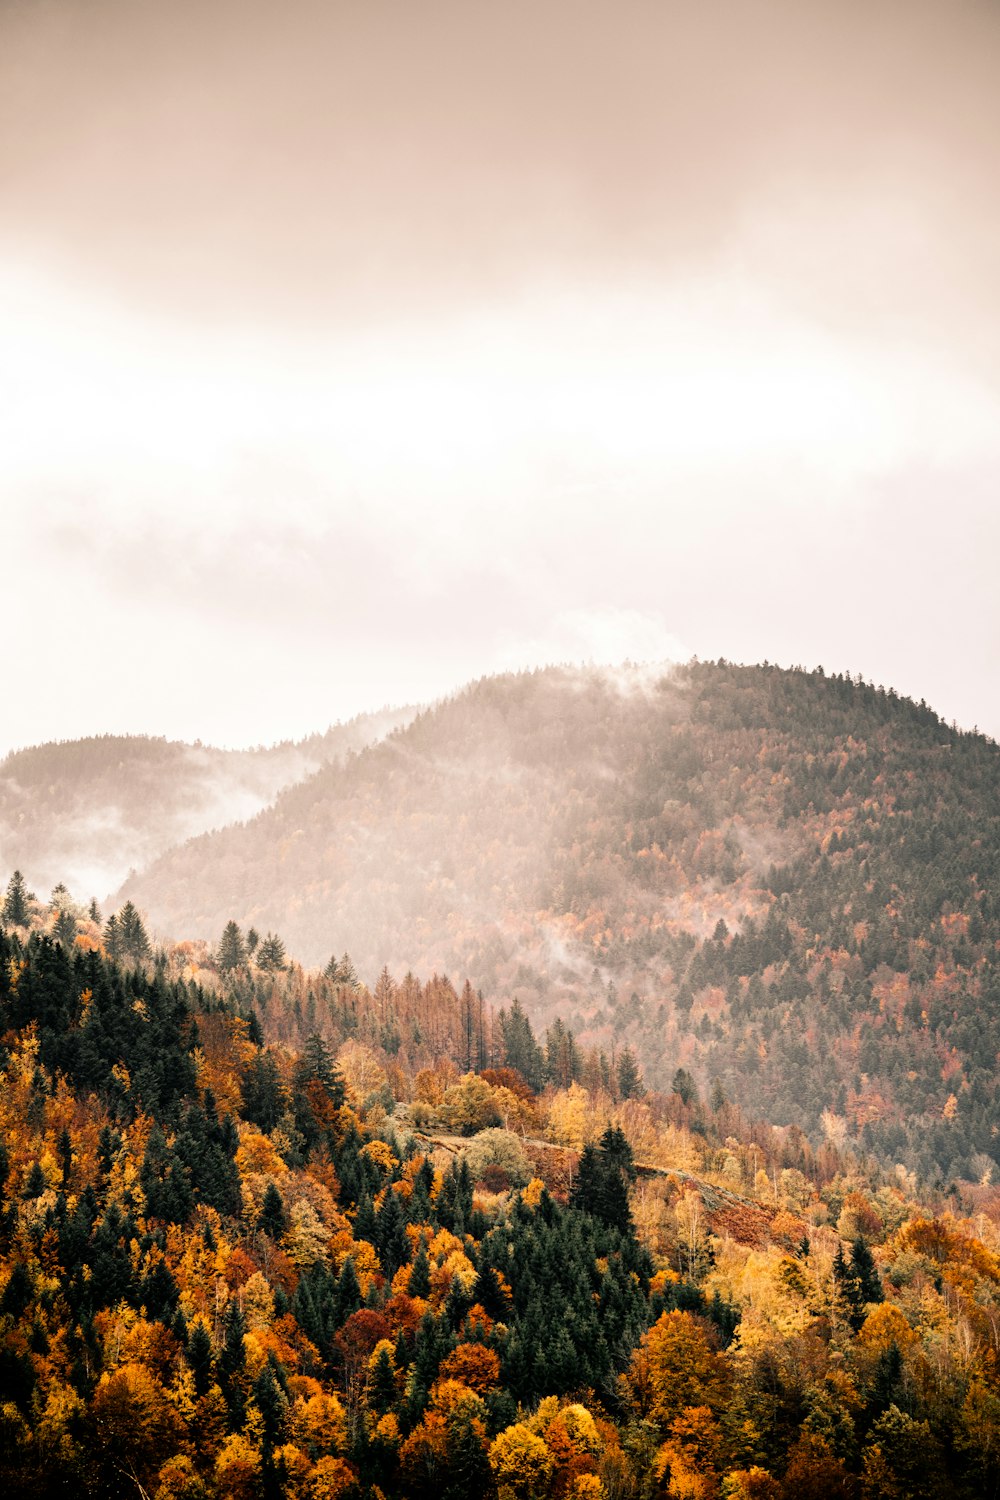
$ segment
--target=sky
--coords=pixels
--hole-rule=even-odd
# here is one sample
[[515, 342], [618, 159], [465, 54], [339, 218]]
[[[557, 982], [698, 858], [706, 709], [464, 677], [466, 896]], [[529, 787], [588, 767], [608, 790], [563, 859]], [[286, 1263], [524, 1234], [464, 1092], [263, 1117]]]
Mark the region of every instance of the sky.
[[142, 732], [237, 746], [300, 736], [370, 707], [431, 699], [489, 672], [559, 661], [724, 657], [850, 671], [928, 702], [947, 719], [1000, 736], [1000, 88], [1000, 7], [992, 0], [614, 0], [409, 0], [172, 0], [0, 0], [0, 529], [5, 637], [0, 749], [100, 732]]

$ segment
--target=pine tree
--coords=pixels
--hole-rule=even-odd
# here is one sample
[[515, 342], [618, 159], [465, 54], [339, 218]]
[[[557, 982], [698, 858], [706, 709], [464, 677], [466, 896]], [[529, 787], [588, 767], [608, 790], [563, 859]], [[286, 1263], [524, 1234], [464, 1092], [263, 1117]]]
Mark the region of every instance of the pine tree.
[[413, 1260], [408, 1283], [408, 1292], [411, 1297], [425, 1299], [429, 1296], [431, 1285], [429, 1260], [425, 1241], [422, 1236], [417, 1253]]
[[29, 917], [28, 894], [24, 879], [20, 871], [15, 870], [9, 881], [2, 910], [2, 919], [7, 926], [26, 926]]
[[75, 941], [77, 930], [77, 921], [68, 910], [63, 909], [58, 912], [53, 928], [53, 935], [67, 949], [71, 947]]
[[285, 1092], [274, 1056], [268, 1051], [262, 1051], [250, 1062], [241, 1084], [245, 1118], [269, 1133], [276, 1127], [285, 1112], [286, 1105]]
[[242, 966], [246, 960], [246, 947], [240, 928], [234, 920], [230, 920], [224, 929], [219, 944], [217, 960], [220, 971], [227, 973]]
[[54, 886], [49, 899], [49, 910], [54, 914], [67, 908], [72, 902], [69, 891], [65, 884], [60, 881]]
[[674, 1075], [672, 1083], [672, 1091], [678, 1095], [685, 1106], [697, 1105], [698, 1099], [697, 1089], [693, 1077], [682, 1067], [678, 1067]]
[[859, 1301], [861, 1305], [881, 1302], [884, 1296], [881, 1281], [870, 1249], [863, 1235], [858, 1235], [853, 1242], [851, 1254], [851, 1271], [857, 1287]]
[[335, 1288], [333, 1307], [335, 1323], [339, 1328], [362, 1304], [361, 1290], [352, 1256], [348, 1256], [345, 1260]]
[[645, 1091], [635, 1054], [627, 1045], [622, 1051], [618, 1061], [617, 1072], [618, 1095], [620, 1099], [641, 1098]]
[[396, 1272], [409, 1258], [409, 1241], [406, 1232], [406, 1221], [399, 1195], [390, 1188], [385, 1191], [382, 1205], [376, 1219], [375, 1242], [387, 1279], [391, 1281]]
[[284, 970], [286, 966], [285, 946], [280, 937], [272, 933], [268, 933], [260, 943], [256, 953], [256, 962], [261, 969], [271, 972]]
[[519, 1002], [515, 996], [509, 1015], [505, 1010], [501, 1010], [498, 1017], [503, 1044], [503, 1065], [515, 1069], [537, 1093], [545, 1084], [545, 1059], [533, 1033], [530, 1023]]
[[636, 1174], [632, 1151], [621, 1129], [609, 1126], [602, 1137], [599, 1147], [586, 1146], [581, 1156], [571, 1197], [571, 1205], [626, 1234], [633, 1230], [628, 1194], [629, 1182], [634, 1181]]
[[64, 1127], [59, 1137], [57, 1150], [61, 1169], [61, 1180], [63, 1188], [68, 1188], [72, 1169], [72, 1144], [68, 1129]]
[[206, 1395], [212, 1382], [212, 1337], [200, 1316], [189, 1334], [184, 1356], [190, 1366], [194, 1379], [194, 1389], [200, 1397]]
[[39, 1162], [35, 1161], [32, 1166], [22, 1190], [22, 1197], [27, 1200], [36, 1198], [46, 1191], [48, 1185], [44, 1171]]
[[397, 1395], [393, 1362], [388, 1349], [382, 1346], [377, 1355], [369, 1379], [368, 1402], [371, 1409], [382, 1415], [393, 1409]]
[[117, 914], [118, 951], [113, 956], [131, 960], [136, 963], [142, 962], [150, 957], [151, 947], [142, 918], [133, 904], [129, 899]]
[[359, 983], [357, 973], [348, 953], [345, 951], [339, 961], [334, 954], [324, 970], [325, 976], [335, 984], [342, 987], [354, 989], [358, 987]]
[[279, 1240], [287, 1227], [288, 1222], [280, 1192], [273, 1182], [267, 1187], [258, 1221], [258, 1228], [275, 1241]]
[[341, 1108], [345, 1099], [345, 1088], [343, 1080], [334, 1063], [330, 1048], [319, 1033], [313, 1033], [306, 1039], [301, 1057], [294, 1074], [293, 1087], [296, 1097], [300, 1096], [306, 1085], [314, 1079], [319, 1082], [335, 1108]]
[[116, 961], [121, 955], [122, 950], [120, 929], [117, 915], [112, 913], [105, 925], [103, 933], [103, 942], [106, 953], [111, 960]]

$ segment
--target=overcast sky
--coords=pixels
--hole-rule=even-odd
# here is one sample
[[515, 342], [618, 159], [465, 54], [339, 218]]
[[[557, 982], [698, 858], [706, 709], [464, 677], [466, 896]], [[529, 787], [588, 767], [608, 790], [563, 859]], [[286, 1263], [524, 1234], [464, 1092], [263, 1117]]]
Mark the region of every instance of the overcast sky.
[[103, 731], [138, 731], [239, 745], [303, 734], [365, 708], [435, 696], [489, 671], [556, 660], [719, 656], [850, 670], [928, 701], [948, 718], [1000, 734], [1000, 5], [952, 0], [685, 0], [257, 2], [253, 0], [0, 0], [0, 477], [4, 642], [0, 748]]

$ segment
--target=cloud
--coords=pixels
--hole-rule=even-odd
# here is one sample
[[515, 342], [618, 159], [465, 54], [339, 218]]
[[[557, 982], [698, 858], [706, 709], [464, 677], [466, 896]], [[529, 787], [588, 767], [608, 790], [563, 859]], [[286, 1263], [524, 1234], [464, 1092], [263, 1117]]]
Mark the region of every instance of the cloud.
[[[0, 6], [0, 403], [5, 415], [3, 470], [8, 614], [30, 624], [31, 648], [8, 666], [12, 742], [116, 726], [257, 743], [366, 706], [441, 693], [495, 661], [699, 654], [818, 661], [914, 687], [928, 680], [961, 719], [999, 726], [990, 661], [999, 612], [980, 560], [996, 556], [1000, 522], [978, 512], [1000, 473], [999, 98], [994, 77], [1000, 10], [968, 0], [748, 0], [744, 3], [428, 0], [410, 8], [377, 0], [179, 0], [167, 7], [116, 0]], [[935, 529], [976, 538], [976, 553], [943, 574]]]
[[514, 670], [554, 663], [586, 663], [616, 667], [628, 661], [634, 664], [676, 662], [688, 659], [691, 653], [669, 629], [661, 617], [629, 608], [607, 605], [599, 608], [567, 610], [553, 618], [547, 630], [536, 636], [522, 639], [512, 636], [504, 640], [494, 656], [497, 670]]

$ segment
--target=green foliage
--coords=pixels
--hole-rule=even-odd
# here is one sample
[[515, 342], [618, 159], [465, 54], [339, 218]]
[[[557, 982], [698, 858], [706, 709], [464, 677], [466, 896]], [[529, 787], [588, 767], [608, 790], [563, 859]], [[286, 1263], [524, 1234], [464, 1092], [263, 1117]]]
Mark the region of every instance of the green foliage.
[[29, 912], [27, 887], [20, 871], [15, 869], [7, 885], [3, 906], [0, 914], [4, 923], [11, 926], [24, 926], [28, 921]]
[[218, 964], [221, 972], [228, 973], [239, 968], [246, 962], [247, 952], [244, 937], [238, 925], [234, 920], [230, 920], [224, 929], [219, 943], [218, 954]]
[[282, 970], [286, 965], [285, 943], [275, 934], [269, 932], [256, 948], [254, 958], [258, 967], [266, 971], [275, 971]]

